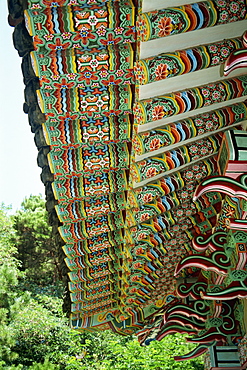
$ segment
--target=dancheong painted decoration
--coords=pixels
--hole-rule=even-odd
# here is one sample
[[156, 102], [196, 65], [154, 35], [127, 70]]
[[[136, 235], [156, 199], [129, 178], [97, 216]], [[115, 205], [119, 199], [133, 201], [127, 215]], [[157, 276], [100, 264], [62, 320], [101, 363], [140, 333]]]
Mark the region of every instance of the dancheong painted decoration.
[[9, 0], [9, 25], [14, 27], [13, 40], [21, 58], [25, 90], [24, 106], [38, 150], [38, 164], [42, 169], [41, 178], [46, 188], [47, 208], [64, 264], [64, 278], [68, 292], [65, 303], [72, 327], [81, 330], [111, 330], [123, 335], [136, 334], [142, 346], [176, 332], [188, 333], [188, 341], [194, 343], [194, 350], [175, 359], [182, 361], [206, 353], [205, 369], [231, 368], [244, 370], [247, 365], [246, 311], [247, 307], [247, 124], [247, 5], [245, 0], [208, 0], [196, 3], [187, 0]]

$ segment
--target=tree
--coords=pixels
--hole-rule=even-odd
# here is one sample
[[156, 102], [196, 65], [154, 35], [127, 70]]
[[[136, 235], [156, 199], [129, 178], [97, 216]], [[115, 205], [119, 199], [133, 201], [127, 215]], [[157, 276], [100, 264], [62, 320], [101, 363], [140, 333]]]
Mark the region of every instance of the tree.
[[62, 312], [62, 300], [55, 297], [41, 296], [38, 301], [31, 298], [30, 300], [15, 317], [10, 324], [10, 328], [14, 334], [16, 340], [15, 344], [12, 348], [14, 352], [19, 356], [11, 362], [17, 365], [21, 364], [25, 366], [31, 366], [33, 362], [42, 363], [46, 360], [54, 364], [59, 365], [59, 369], [67, 369], [67, 365], [72, 358], [80, 357], [83, 349], [78, 338], [80, 335], [75, 331], [70, 329], [67, 318], [65, 318]]
[[[190, 351], [193, 347], [193, 345], [186, 343], [183, 335], [179, 334], [166, 337], [161, 342], [154, 341], [147, 347], [141, 347], [138, 341], [134, 338], [130, 337], [124, 338], [112, 333], [106, 332], [95, 336], [92, 342], [86, 341], [86, 348], [89, 353], [84, 360], [82, 369], [99, 370], [110, 370], [114, 369], [121, 370], [200, 370], [204, 369], [202, 358], [197, 358], [193, 360], [182, 362], [176, 362], [173, 357], [176, 355], [184, 354]], [[103, 350], [95, 345], [98, 341], [100, 337], [105, 337]], [[94, 353], [90, 355], [90, 347], [93, 343], [94, 347]]]
[[56, 246], [51, 228], [48, 224], [48, 217], [45, 208], [45, 202], [41, 196], [31, 196], [29, 198], [25, 198], [21, 205], [21, 210], [17, 211], [13, 218], [13, 226], [15, 233], [12, 242], [18, 250], [18, 257], [21, 262], [21, 270], [26, 272], [26, 279], [40, 285], [47, 285], [55, 282], [59, 279], [58, 275], [59, 273], [58, 269], [59, 263], [56, 253]]
[[6, 361], [12, 360], [16, 357], [15, 353], [11, 351], [11, 347], [14, 343], [14, 338], [8, 325], [12, 317], [12, 308], [13, 310], [16, 297], [15, 287], [18, 285], [18, 276], [19, 272], [18, 267], [20, 265], [16, 257], [17, 253], [17, 249], [12, 245], [11, 240], [14, 234], [11, 218], [7, 215], [8, 208], [2, 204], [0, 207], [0, 359], [3, 361], [8, 360]]
[[[50, 362], [47, 359], [43, 362], [45, 363], [33, 363], [30, 367], [29, 365], [28, 370], [59, 370], [59, 365], [56, 365]], [[16, 365], [18, 366], [13, 365], [7, 366], [7, 367], [0, 364], [0, 370], [25, 370], [25, 368], [22, 364]]]
[[[71, 362], [76, 364], [81, 361], [76, 358], [82, 354], [81, 343], [78, 339], [79, 334], [69, 328], [67, 319], [62, 312], [62, 300], [49, 294], [37, 294], [32, 288], [33, 284], [37, 281], [35, 277], [39, 268], [38, 261], [35, 265], [36, 267], [35, 276], [33, 267], [25, 259], [25, 250], [31, 249], [35, 245], [34, 255], [38, 250], [43, 256], [39, 260], [44, 272], [43, 280], [39, 279], [39, 283], [47, 286], [49, 282], [45, 274], [53, 275], [54, 265], [50, 256], [45, 253], [47, 245], [51, 246], [54, 242], [50, 235], [50, 229], [45, 220], [44, 202], [41, 197], [30, 197], [23, 202], [23, 209], [12, 216], [7, 215], [8, 208], [2, 205], [0, 209], [0, 335], [0, 369], [13, 370], [11, 369], [50, 370], [67, 369], [67, 363], [72, 370]], [[23, 291], [22, 281], [25, 275], [31, 289]], [[50, 265], [46, 266], [49, 257]]]
[[1, 265], [5, 264], [10, 265], [17, 267], [18, 264], [19, 266], [19, 262], [16, 257], [18, 252], [15, 246], [13, 245], [12, 240], [15, 234], [15, 232], [13, 228], [13, 223], [11, 218], [8, 214], [9, 209], [11, 208], [6, 206], [2, 203], [1, 205], [0, 203], [0, 263]]
[[[43, 198], [31, 196], [23, 202], [22, 209], [13, 216], [8, 216], [6, 207], [2, 206], [0, 210], [0, 353], [0, 370], [128, 370], [178, 370], [202, 370], [202, 362], [200, 358], [180, 363], [174, 361], [173, 356], [189, 352], [193, 346], [185, 343], [183, 335], [168, 336], [160, 342], [152, 341], [149, 347], [141, 347], [135, 338], [129, 337], [122, 337], [110, 331], [94, 333], [87, 332], [81, 333], [69, 328], [67, 319], [62, 312], [62, 299], [55, 296], [54, 291], [46, 291], [46, 287], [53, 281], [55, 266], [49, 251], [54, 242], [50, 234], [51, 230], [46, 223], [46, 218]], [[40, 285], [43, 294], [38, 294], [33, 287], [35, 283]], [[36, 280], [37, 271], [41, 271], [43, 277]], [[28, 283], [23, 291], [23, 280], [25, 276]], [[39, 261], [32, 261], [35, 255]], [[35, 271], [31, 264], [35, 262]]]

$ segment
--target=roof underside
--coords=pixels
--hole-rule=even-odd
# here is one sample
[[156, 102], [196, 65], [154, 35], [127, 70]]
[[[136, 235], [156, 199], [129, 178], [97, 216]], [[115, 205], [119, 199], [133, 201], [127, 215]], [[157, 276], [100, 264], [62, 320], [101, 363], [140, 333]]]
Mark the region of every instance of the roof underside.
[[25, 85], [25, 107], [39, 152], [38, 162], [42, 169], [41, 177], [46, 186], [47, 204], [54, 230], [59, 233], [59, 239], [68, 269], [71, 321], [73, 327], [80, 329], [112, 329], [123, 334], [129, 334], [142, 329], [151, 317], [176, 297], [175, 267], [182, 257], [190, 253], [192, 238], [197, 234], [211, 232], [222, 204], [222, 197], [216, 193], [204, 195], [197, 201], [191, 201], [196, 187], [207, 176], [218, 173], [217, 156], [224, 131], [234, 127], [243, 128], [247, 121], [247, 107], [245, 102], [247, 90], [246, 69], [237, 69], [227, 77], [220, 77], [220, 67], [232, 51], [242, 47], [242, 35], [247, 27], [245, 0], [223, 1], [217, 0], [194, 4], [188, 0], [146, 0], [142, 2], [86, 0], [27, 0], [21, 4], [18, 12], [10, 7], [10, 23], [15, 26], [14, 43], [23, 59], [23, 72]]

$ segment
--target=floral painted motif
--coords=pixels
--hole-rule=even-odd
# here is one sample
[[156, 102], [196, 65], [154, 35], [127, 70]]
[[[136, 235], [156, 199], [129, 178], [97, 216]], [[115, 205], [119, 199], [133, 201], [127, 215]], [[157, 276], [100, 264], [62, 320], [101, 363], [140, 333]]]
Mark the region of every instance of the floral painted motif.
[[236, 103], [235, 105], [227, 106], [218, 110], [202, 114], [202, 115], [192, 117], [189, 119], [177, 122], [159, 129], [154, 130], [141, 134], [135, 135], [132, 141], [133, 143], [133, 149], [136, 155], [140, 155], [152, 151], [157, 150], [165, 146], [168, 146], [183, 140], [191, 138], [195, 136], [201, 135], [207, 132], [216, 130], [229, 125], [245, 120], [247, 117], [247, 110], [246, 103]]
[[163, 17], [165, 18], [161, 18], [158, 23], [158, 29], [159, 29], [158, 33], [158, 37], [164, 37], [170, 35], [172, 31], [173, 27], [171, 22], [171, 18], [169, 17]]
[[153, 120], [158, 120], [163, 118], [165, 114], [163, 107], [161, 105], [157, 105], [156, 107], [155, 105], [152, 111], [152, 116]]
[[137, 36], [140, 41], [146, 41], [162, 37], [166, 37], [175, 34], [191, 31], [196, 29], [214, 26], [219, 24], [233, 22], [245, 19], [246, 15], [245, 0], [234, 0], [229, 3], [225, 1], [217, 0], [211, 1], [200, 2], [195, 6], [185, 5], [184, 7], [168, 8], [163, 10], [153, 11], [139, 15], [137, 25]]
[[128, 192], [128, 203], [129, 208], [141, 206], [147, 203], [154, 202], [156, 198], [169, 194], [174, 191], [178, 191], [184, 188], [186, 183], [186, 189], [191, 193], [195, 188], [192, 180], [196, 177], [199, 179], [206, 177], [212, 174], [216, 171], [216, 162], [214, 158], [212, 158], [204, 162], [200, 162], [196, 165], [191, 166], [186, 170], [179, 173], [174, 174], [170, 177], [166, 177], [159, 181], [152, 182], [141, 188], [133, 190]]
[[241, 38], [236, 38], [222, 41], [207, 45], [195, 47], [173, 53], [165, 54], [161, 54], [157, 56], [137, 61], [134, 70], [137, 81], [141, 84], [145, 84], [187, 73], [207, 68], [211, 66], [218, 65], [225, 61], [232, 51], [242, 47]]
[[178, 149], [155, 156], [150, 158], [146, 160], [131, 164], [130, 171], [133, 183], [137, 183], [141, 181], [145, 180], [145, 178], [150, 178], [164, 172], [183, 165], [199, 159], [203, 157], [214, 153], [218, 151], [219, 147], [219, 143], [221, 142], [222, 133], [221, 133], [214, 136], [214, 138], [202, 139], [190, 144], [186, 147], [182, 146]]
[[[39, 39], [35, 40], [34, 44], [37, 50], [39, 49], [39, 44], [43, 43], [46, 35], [59, 34], [63, 35], [70, 41], [62, 47], [66, 48], [73, 47], [85, 49], [90, 48], [100, 48], [108, 45], [133, 42], [135, 41], [135, 32], [132, 8], [127, 2], [120, 5], [116, 2], [114, 7], [108, 7], [104, 4], [96, 5], [92, 7], [82, 9], [75, 6], [68, 11], [66, 7], [61, 5], [68, 0], [60, 0], [57, 2], [47, 0], [46, 8], [31, 8], [26, 11], [27, 22], [32, 34], [37, 33]], [[125, 17], [124, 28], [121, 26], [121, 18]], [[109, 25], [109, 18], [114, 19], [114, 24]], [[51, 22], [52, 16], [57, 19], [57, 23]]]
[[54, 119], [43, 124], [43, 129], [45, 133], [48, 146], [49, 145], [63, 145], [64, 148], [69, 147], [75, 144], [79, 144], [83, 147], [87, 147], [91, 145], [98, 145], [103, 143], [107, 144], [111, 142], [122, 142], [130, 140], [130, 121], [128, 116], [118, 116], [108, 117], [97, 114], [87, 117], [87, 115], [70, 115], [69, 114], [58, 116], [58, 119]]
[[[182, 113], [186, 110], [188, 110], [188, 100], [191, 100], [191, 109], [199, 108], [204, 106], [208, 106], [217, 102], [227, 101], [227, 100], [242, 96], [242, 94], [246, 92], [246, 85], [247, 77], [243, 75], [242, 77], [230, 79], [220, 82], [210, 84], [196, 88], [192, 88], [188, 91], [182, 91], [172, 94], [168, 94], [165, 96], [161, 96], [157, 98], [149, 99], [140, 101], [135, 104], [133, 109], [135, 117], [135, 123], [136, 125], [154, 121], [177, 114]], [[236, 89], [236, 85], [239, 87]]]
[[[88, 53], [84, 53], [78, 49], [63, 50], [64, 45], [60, 39], [56, 39], [56, 46], [62, 49], [54, 49], [54, 44], [50, 44], [56, 54], [49, 55], [44, 48], [39, 51], [40, 52], [34, 51], [31, 56], [33, 65], [35, 66], [36, 71], [40, 78], [42, 88], [46, 89], [54, 86], [53, 80], [62, 80], [68, 83], [72, 80], [74, 81], [74, 86], [97, 86], [101, 87], [107, 85], [101, 82], [107, 78], [109, 81], [108, 85], [114, 81], [115, 84], [130, 85], [134, 81], [131, 50], [130, 46], [126, 45], [122, 45], [117, 50], [103, 51], [99, 51], [92, 54]], [[75, 61], [74, 64], [70, 62], [73, 57]], [[109, 63], [111, 59], [111, 68]]]
[[[211, 132], [246, 119], [246, 102], [175, 122], [173, 116], [218, 102], [246, 95], [246, 78], [242, 77], [141, 101], [138, 100], [138, 85], [162, 80], [219, 64], [235, 49], [240, 45], [238, 39], [225, 40], [221, 42], [169, 53], [134, 62], [140, 51], [136, 39], [136, 32], [140, 41], [151, 40], [245, 18], [244, 0], [233, 0], [227, 9], [225, 0], [212, 0], [141, 14], [131, 1], [71, 0], [27, 0], [26, 25], [33, 39], [34, 50], [31, 54], [31, 63], [40, 85], [37, 95], [44, 122], [35, 133], [37, 142], [41, 141], [40, 162], [44, 165], [42, 175], [47, 185], [47, 195], [52, 191], [56, 200], [55, 209], [62, 225], [58, 230], [65, 243], [63, 248], [69, 270], [72, 324], [80, 328], [85, 328], [97, 325], [97, 329], [107, 329], [111, 326], [120, 333], [131, 334], [139, 328], [143, 331], [143, 318], [147, 318], [175, 298], [176, 281], [173, 275], [175, 267], [182, 257], [191, 252], [191, 239], [198, 233], [212, 231], [223, 200], [216, 193], [201, 197], [195, 204], [191, 201], [197, 183], [207, 176], [216, 173], [216, 156], [222, 135], [209, 136]], [[168, 126], [160, 127], [158, 122], [138, 129], [138, 125], [161, 120], [172, 116]], [[145, 186], [132, 188], [141, 181], [145, 181]], [[157, 181], [152, 177], [163, 174]], [[167, 146], [177, 144], [176, 149]], [[227, 208], [228, 217], [232, 210]]]

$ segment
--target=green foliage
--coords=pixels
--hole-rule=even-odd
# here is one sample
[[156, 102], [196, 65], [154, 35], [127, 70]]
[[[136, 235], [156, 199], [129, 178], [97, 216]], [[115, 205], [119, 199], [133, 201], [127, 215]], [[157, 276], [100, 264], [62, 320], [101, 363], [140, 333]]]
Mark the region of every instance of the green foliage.
[[[29, 365], [28, 370], [58, 370], [60, 369], [59, 365], [56, 365], [50, 362], [47, 359], [43, 362], [45, 363], [33, 363], [30, 367]], [[17, 365], [18, 366], [13, 365], [2, 367], [1, 368], [1, 363], [0, 366], [0, 370], [24, 370], [28, 368], [26, 367], [21, 364]]]
[[168, 336], [160, 342], [153, 342], [147, 347], [141, 347], [135, 338], [129, 337], [122, 337], [109, 331], [94, 333], [79, 333], [69, 328], [67, 319], [62, 312], [62, 299], [58, 298], [59, 284], [56, 268], [58, 263], [52, 253], [55, 249], [54, 241], [51, 235], [51, 231], [46, 222], [46, 213], [44, 207], [44, 202], [41, 197], [32, 196], [22, 202], [22, 209], [13, 216], [8, 216], [6, 207], [2, 206], [0, 210], [0, 350], [0, 370], [143, 370], [203, 370], [201, 358], [180, 363], [173, 361], [173, 356], [184, 354], [190, 351], [193, 346], [186, 344], [182, 335]]
[[17, 309], [18, 303], [18, 297], [16, 291], [16, 287], [18, 283], [19, 270], [18, 269], [19, 263], [16, 257], [17, 251], [15, 247], [11, 243], [11, 238], [14, 234], [11, 220], [7, 213], [8, 208], [1, 204], [0, 211], [0, 362], [11, 361], [15, 359], [16, 355], [11, 349], [15, 341], [13, 334], [8, 325], [13, 315], [13, 312]]
[[[22, 209], [13, 216], [8, 216], [7, 208], [2, 206], [0, 210], [0, 307], [0, 369], [10, 370], [15, 369], [47, 370], [68, 369], [72, 369], [71, 362], [76, 364], [81, 361], [76, 356], [80, 356], [83, 350], [80, 342], [78, 333], [69, 328], [67, 319], [62, 312], [62, 300], [55, 297], [57, 280], [55, 284], [50, 284], [49, 276], [54, 276], [54, 265], [51, 254], [47, 253], [46, 248], [54, 246], [54, 242], [50, 236], [50, 229], [47, 225], [43, 199], [32, 196], [23, 202]], [[39, 262], [43, 271], [43, 277], [37, 279], [37, 271], [39, 271]], [[32, 265], [34, 256], [38, 258], [35, 265], [36, 271]], [[42, 257], [37, 257], [38, 252]], [[49, 260], [50, 264], [46, 265]]]
[[8, 210], [11, 208], [4, 206], [2, 203], [0, 206], [0, 265], [7, 264], [8, 266], [11, 265], [15, 267], [21, 263], [15, 258], [17, 255], [17, 248], [13, 245], [12, 238], [14, 237], [15, 233], [12, 220], [10, 216], [8, 216]]
[[25, 198], [21, 205], [21, 209], [12, 217], [15, 233], [12, 239], [12, 242], [18, 250], [18, 257], [21, 262], [21, 270], [25, 272], [27, 279], [39, 285], [47, 285], [58, 280], [58, 269], [59, 265], [56, 254], [56, 247], [54, 239], [52, 235], [52, 230], [47, 221], [47, 213], [45, 209], [45, 202], [41, 196], [31, 196], [29, 198]]
[[[120, 370], [137, 370], [141, 369], [150, 370], [203, 370], [202, 359], [200, 358], [184, 362], [176, 362], [173, 357], [177, 355], [185, 354], [191, 350], [193, 346], [186, 343], [183, 335], [178, 334], [164, 338], [161, 342], [154, 341], [147, 347], [141, 347], [138, 341], [134, 338], [123, 338], [109, 332], [105, 332], [94, 337], [92, 341], [86, 341], [85, 348], [90, 352], [83, 361], [81, 369], [100, 370], [109, 370], [113, 369]], [[94, 354], [89, 350], [93, 343], [94, 347]], [[101, 341], [100, 346], [96, 345]]]
[[18, 354], [18, 358], [15, 361], [16, 365], [20, 363], [26, 366], [30, 366], [33, 362], [43, 362], [45, 358], [56, 364], [60, 365], [60, 368], [66, 368], [66, 364], [70, 357], [80, 354], [80, 341], [77, 340], [78, 336], [78, 333], [70, 329], [67, 324], [67, 319], [62, 316], [61, 309], [61, 300], [54, 298], [53, 301], [53, 312], [46, 308], [40, 303], [31, 298], [29, 303], [23, 307], [21, 312], [17, 315], [10, 325], [11, 330], [14, 334], [16, 342], [12, 349]]

